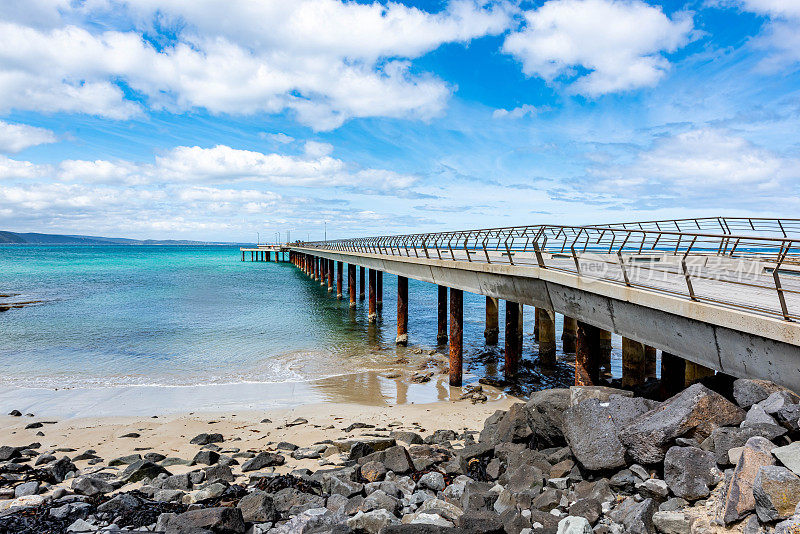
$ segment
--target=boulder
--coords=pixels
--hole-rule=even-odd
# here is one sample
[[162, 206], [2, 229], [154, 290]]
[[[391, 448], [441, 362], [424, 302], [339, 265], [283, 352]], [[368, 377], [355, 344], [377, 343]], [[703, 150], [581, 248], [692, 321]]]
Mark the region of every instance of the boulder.
[[652, 519], [656, 508], [652, 499], [646, 499], [638, 503], [633, 497], [629, 497], [608, 515], [615, 522], [623, 525], [625, 529], [623, 532], [633, 534], [654, 534], [655, 530]]
[[39, 482], [34, 480], [34, 481], [25, 482], [16, 486], [14, 489], [14, 497], [17, 498], [26, 496], [35, 495], [39, 492]]
[[587, 400], [594, 399], [604, 402], [608, 402], [613, 395], [628, 397], [633, 397], [633, 392], [631, 391], [603, 386], [570, 386], [569, 391], [570, 395], [569, 402], [569, 406], [574, 406]]
[[22, 457], [19, 449], [15, 447], [9, 446], [2, 446], [0, 449], [0, 461], [8, 461], [17, 458]]
[[192, 465], [202, 464], [207, 465], [213, 465], [219, 462], [220, 456], [217, 452], [209, 450], [203, 450], [198, 452], [195, 456], [192, 461]]
[[733, 386], [733, 395], [738, 405], [745, 409], [749, 409], [752, 405], [764, 400], [773, 393], [779, 391], [787, 389], [767, 380], [742, 378], [734, 381]]
[[548, 389], [534, 392], [525, 406], [528, 417], [528, 425], [532, 432], [531, 443], [540, 449], [549, 447], [564, 446], [566, 442], [562, 429], [564, 412], [570, 405], [570, 389]]
[[201, 433], [193, 438], [190, 442], [191, 444], [200, 445], [202, 446], [214, 443], [219, 443], [225, 441], [222, 435], [218, 433]]
[[664, 463], [664, 478], [669, 488], [675, 496], [691, 501], [707, 497], [710, 493], [710, 489], [720, 482], [724, 476], [717, 467], [714, 455], [710, 452], [694, 447], [681, 447], [673, 446], [666, 452]]
[[79, 495], [91, 496], [104, 494], [112, 492], [115, 488], [113, 486], [103, 479], [89, 476], [82, 476], [73, 480], [72, 485], [72, 490]]
[[625, 465], [625, 450], [617, 435], [616, 427], [607, 406], [603, 406], [598, 399], [589, 399], [569, 408], [564, 414], [563, 431], [569, 445], [575, 457], [581, 464], [585, 468], [592, 471], [599, 470], [611, 469]]
[[602, 514], [602, 506], [600, 502], [595, 499], [579, 499], [569, 507], [569, 515], [575, 517], [581, 517], [586, 519], [592, 526], [596, 523]]
[[800, 442], [794, 442], [789, 445], [772, 449], [772, 453], [781, 463], [792, 471], [795, 475], [800, 475]]
[[[728, 452], [732, 449], [739, 447], [743, 447], [749, 438], [756, 436], [761, 436], [769, 439], [769, 434], [765, 435], [764, 429], [754, 428], [724, 427], [720, 427], [713, 430], [709, 438], [704, 443], [703, 448], [709, 448], [713, 451], [716, 463], [720, 465], [727, 465], [729, 462], [729, 456]], [[708, 447], [704, 444], [708, 442]]]
[[138, 482], [145, 478], [153, 479], [162, 474], [171, 475], [171, 473], [161, 466], [152, 462], [145, 460], [141, 460], [131, 464], [121, 473], [119, 478], [126, 483], [133, 483]]
[[172, 517], [167, 523], [166, 534], [188, 534], [198, 532], [212, 532], [216, 534], [236, 534], [245, 532], [245, 525], [241, 512], [238, 508], [226, 507], [218, 507], [214, 508], [203, 508], [189, 511]]
[[765, 438], [757, 436], [749, 439], [745, 445], [739, 460], [727, 484], [726, 490], [718, 511], [717, 519], [726, 525], [742, 519], [746, 515], [754, 511], [755, 507], [755, 501], [753, 490], [755, 479], [761, 467], [770, 465], [774, 465], [775, 460], [771, 453], [774, 445]]
[[630, 455], [639, 463], [652, 464], [662, 462], [668, 446], [673, 439], [683, 436], [691, 437], [701, 441], [710, 435], [714, 428], [721, 426], [737, 425], [744, 420], [745, 412], [722, 396], [697, 383], [669, 399], [654, 409], [644, 413], [632, 421], [619, 432], [619, 439], [627, 448]]
[[386, 467], [382, 463], [375, 461], [370, 461], [362, 465], [360, 469], [361, 477], [368, 482], [375, 482], [383, 480], [385, 478], [387, 471]]
[[456, 526], [469, 533], [492, 534], [506, 534], [502, 522], [498, 513], [486, 510], [467, 510], [456, 520]]
[[274, 521], [277, 517], [274, 502], [272, 495], [260, 490], [256, 490], [241, 499], [237, 506], [240, 510], [244, 521], [258, 523]]
[[417, 483], [418, 488], [429, 489], [435, 492], [442, 491], [446, 487], [444, 477], [440, 472], [429, 472], [422, 476]]
[[244, 472], [254, 471], [262, 469], [266, 467], [279, 466], [285, 464], [285, 457], [279, 454], [267, 452], [262, 452], [247, 461], [242, 465], [241, 470]]
[[533, 433], [528, 423], [528, 419], [526, 405], [522, 403], [518, 403], [511, 406], [509, 410], [505, 413], [498, 423], [491, 441], [494, 443], [510, 442], [515, 443], [527, 443], [530, 439]]
[[557, 534], [592, 534], [593, 530], [591, 525], [587, 519], [583, 517], [569, 516], [559, 520]]
[[652, 519], [654, 525], [662, 534], [690, 534], [694, 519], [683, 511], [677, 510], [675, 511], [659, 511], [654, 513]]
[[360, 511], [354, 516], [347, 520], [347, 526], [351, 529], [357, 531], [362, 531], [368, 534], [377, 534], [383, 529], [389, 525], [398, 525], [400, 522], [394, 515], [383, 509], [378, 509], [365, 513]]
[[770, 465], [760, 467], [754, 481], [753, 492], [756, 513], [762, 522], [769, 522], [786, 519], [792, 516], [800, 499], [800, 478], [785, 467]]
[[397, 441], [405, 443], [409, 445], [415, 445], [424, 443], [423, 438], [417, 433], [409, 431], [392, 431], [389, 436], [393, 438]]

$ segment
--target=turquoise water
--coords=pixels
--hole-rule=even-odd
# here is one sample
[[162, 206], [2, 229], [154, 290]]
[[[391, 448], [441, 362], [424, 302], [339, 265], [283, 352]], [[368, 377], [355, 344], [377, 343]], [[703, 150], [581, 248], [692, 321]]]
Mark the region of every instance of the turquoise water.
[[[39, 304], [0, 313], [0, 363], [3, 369], [0, 386], [63, 388], [132, 385], [183, 385], [248, 382], [278, 382], [301, 381], [385, 367], [405, 350], [395, 347], [395, 276], [384, 276], [384, 308], [378, 324], [369, 326], [363, 301], [354, 312], [288, 263], [241, 262], [238, 248], [211, 246], [0, 246], [0, 294], [15, 294], [0, 301], [44, 301]], [[485, 346], [483, 338], [484, 297], [464, 294], [465, 365], [472, 381], [499, 373], [502, 357], [497, 348]], [[434, 347], [436, 334], [436, 286], [411, 280], [410, 285], [409, 351], [416, 346]], [[569, 364], [564, 362], [555, 372], [538, 373], [535, 363], [536, 348], [531, 339], [533, 308], [526, 307], [525, 357], [529, 389], [570, 380]]]

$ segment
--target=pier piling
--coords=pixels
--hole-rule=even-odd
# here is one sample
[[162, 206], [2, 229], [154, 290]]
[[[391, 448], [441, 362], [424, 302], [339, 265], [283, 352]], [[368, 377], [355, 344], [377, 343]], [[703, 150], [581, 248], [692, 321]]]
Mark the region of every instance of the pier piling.
[[562, 340], [562, 349], [564, 353], [574, 354], [576, 350], [577, 331], [577, 321], [573, 318], [565, 316], [563, 318], [563, 324], [561, 340]]
[[622, 385], [625, 389], [640, 386], [644, 383], [646, 376], [645, 368], [646, 364], [645, 347], [643, 343], [624, 337], [622, 339]]
[[336, 286], [337, 292], [337, 299], [341, 300], [343, 297], [343, 264], [340, 260], [337, 264], [337, 282]]
[[373, 269], [369, 269], [369, 286], [368, 309], [368, 322], [373, 323], [377, 320], [376, 305], [376, 271]]
[[365, 275], [365, 267], [360, 267], [359, 280], [359, 297], [360, 301], [365, 299], [365, 282], [366, 284]]
[[499, 301], [497, 298], [486, 296], [485, 319], [485, 326], [484, 335], [486, 344], [491, 345], [495, 345], [498, 343], [499, 331], [499, 315], [498, 306]]
[[437, 345], [444, 345], [448, 340], [448, 288], [442, 285], [438, 285], [437, 318]]
[[459, 289], [450, 288], [450, 335], [449, 346], [450, 350], [449, 355], [450, 366], [449, 373], [449, 384], [452, 386], [462, 386], [463, 350], [463, 291]]
[[519, 326], [520, 308], [517, 302], [506, 301], [505, 308], [506, 315], [505, 326], [505, 376], [508, 380], [515, 375], [518, 369], [520, 354]]
[[656, 378], [657, 374], [657, 355], [655, 347], [645, 345], [645, 378]]
[[667, 398], [674, 395], [683, 389], [685, 385], [686, 369], [686, 360], [673, 354], [662, 351], [661, 362], [661, 386], [662, 398]]
[[596, 385], [599, 381], [599, 368], [601, 353], [601, 329], [578, 320], [577, 325], [577, 336], [575, 370], [575, 386], [590, 385]]
[[349, 304], [350, 308], [356, 308], [356, 265], [352, 264], [348, 264], [348, 282]]
[[383, 286], [383, 272], [379, 270], [376, 273], [376, 304], [378, 309], [382, 308]]
[[328, 285], [327, 289], [330, 294], [334, 291], [334, 260], [327, 260], [328, 276], [327, 281]]
[[397, 281], [397, 331], [396, 344], [404, 346], [407, 345], [408, 339], [407, 331], [408, 323], [408, 277], [398, 276]]
[[611, 375], [611, 363], [612, 341], [612, 334], [609, 330], [599, 329], [599, 345], [600, 353], [599, 364], [604, 373], [609, 376]]
[[536, 308], [538, 319], [539, 343], [538, 342], [539, 352], [539, 360], [542, 365], [554, 365], [556, 361], [555, 319], [555, 313], [551, 310], [540, 308]]
[[696, 382], [704, 378], [715, 375], [715, 370], [687, 360], [685, 362], [685, 386], [687, 387]]

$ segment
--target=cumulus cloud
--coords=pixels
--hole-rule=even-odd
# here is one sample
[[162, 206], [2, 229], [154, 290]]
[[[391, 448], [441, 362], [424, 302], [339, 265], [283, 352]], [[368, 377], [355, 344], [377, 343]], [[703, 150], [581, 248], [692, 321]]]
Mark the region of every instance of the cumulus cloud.
[[55, 135], [52, 131], [45, 129], [22, 124], [13, 124], [0, 120], [0, 153], [16, 153], [30, 147], [42, 144], [52, 143], [56, 141]]
[[[10, 16], [0, 15], [0, 112], [15, 109], [88, 113], [123, 120], [143, 112], [143, 106], [178, 112], [202, 107], [213, 113], [246, 114], [292, 110], [301, 122], [321, 130], [336, 128], [349, 118], [378, 116], [428, 119], [440, 114], [452, 90], [441, 80], [429, 74], [412, 72], [410, 61], [448, 42], [461, 42], [504, 31], [511, 19], [507, 8], [465, 0], [453, 1], [440, 13], [431, 13], [399, 4], [361, 4], [336, 0], [262, 1], [239, 0], [230, 2], [138, 0], [134, 2], [97, 0], [92, 2], [59, 4], [53, 12], [62, 14], [61, 24], [34, 24], [34, 16], [26, 17], [23, 3], [15, 2]], [[87, 21], [112, 12], [122, 29], [96, 32]], [[45, 7], [46, 0], [31, 5], [31, 14]], [[155, 27], [169, 30], [164, 35]]]
[[[763, 60], [761, 67], [771, 71], [778, 70], [787, 65], [800, 62], [800, 2], [784, 0], [737, 0], [736, 2], [742, 9], [770, 18], [761, 34], [755, 41], [755, 45], [769, 49], [773, 52]], [[722, 5], [731, 5], [730, 1]]]
[[711, 128], [700, 128], [656, 139], [651, 146], [638, 151], [626, 162], [608, 161], [590, 166], [585, 177], [572, 184], [572, 188], [556, 190], [554, 196], [563, 200], [650, 205], [673, 205], [677, 200], [682, 206], [709, 207], [746, 207], [756, 201], [771, 202], [776, 206], [789, 202], [795, 204], [800, 180], [800, 160], [794, 157], [780, 154], [757, 145], [730, 131]]
[[492, 117], [496, 119], [501, 119], [505, 118], [512, 119], [518, 119], [527, 116], [534, 116], [541, 110], [534, 106], [526, 104], [509, 110], [501, 108], [493, 111]]
[[670, 67], [664, 53], [675, 51], [690, 41], [693, 27], [692, 17], [685, 13], [669, 18], [662, 11], [639, 0], [550, 0], [537, 9], [524, 12], [525, 24], [521, 30], [510, 33], [504, 41], [503, 51], [519, 60], [526, 75], [540, 77], [550, 82], [560, 78], [572, 83], [572, 92], [593, 96], [655, 85]]

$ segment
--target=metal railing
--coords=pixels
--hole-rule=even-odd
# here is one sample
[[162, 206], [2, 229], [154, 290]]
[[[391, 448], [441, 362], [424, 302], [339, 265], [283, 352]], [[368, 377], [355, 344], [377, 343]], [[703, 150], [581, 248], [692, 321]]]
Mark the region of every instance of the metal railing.
[[787, 237], [740, 234], [726, 232], [682, 231], [650, 228], [663, 225], [664, 221], [613, 224], [606, 226], [580, 226], [540, 225], [346, 239], [303, 243], [298, 246], [346, 252], [533, 267], [571, 273], [588, 280], [600, 280], [778, 317], [788, 321], [800, 320], [800, 235], [792, 237], [794, 226], [777, 219], [735, 219], [709, 218], [676, 221], [684, 229], [692, 220], [701, 231], [707, 221], [719, 221], [726, 230], [747, 221], [758, 229], [769, 220], [770, 228], [784, 227]]
[[602, 227], [648, 230], [685, 232], [690, 233], [696, 232], [767, 236], [794, 237], [800, 238], [800, 219], [763, 218], [741, 217], [706, 217], [704, 218], [691, 218], [628, 222], [598, 225]]

